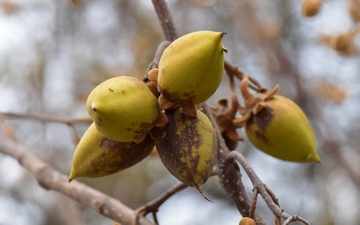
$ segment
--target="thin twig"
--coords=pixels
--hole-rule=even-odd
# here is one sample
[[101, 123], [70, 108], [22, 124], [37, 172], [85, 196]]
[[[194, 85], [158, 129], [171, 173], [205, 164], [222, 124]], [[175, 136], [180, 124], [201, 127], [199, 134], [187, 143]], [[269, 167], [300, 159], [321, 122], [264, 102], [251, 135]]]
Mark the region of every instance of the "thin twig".
[[252, 218], [254, 218], [254, 216], [256, 208], [258, 193], [258, 189], [256, 188], [254, 188], [253, 192], [253, 196], [252, 203], [250, 209], [249, 217]]
[[165, 0], [152, 0], [152, 2], [159, 20], [165, 36], [166, 40], [171, 42], [175, 40], [178, 37], [176, 29], [171, 15], [166, 2]]
[[188, 187], [185, 183], [179, 183], [170, 188], [159, 196], [151, 201], [145, 205], [136, 210], [136, 216], [134, 220], [133, 225], [137, 225], [138, 218], [141, 216], [145, 216], [149, 213], [152, 212], [153, 214], [154, 220], [156, 224], [158, 224], [156, 216], [156, 212], [157, 212], [159, 207], [168, 199], [176, 193]]
[[145, 73], [143, 80], [146, 84], [147, 83], [149, 82], [148, 73], [151, 70], [158, 67], [160, 60], [161, 57], [165, 49], [169, 46], [171, 42], [169, 41], [162, 41], [158, 46], [154, 55], [153, 61], [150, 63]]
[[88, 124], [92, 123], [92, 119], [90, 117], [74, 118], [66, 118], [66, 119], [50, 117], [46, 116], [42, 116], [26, 113], [16, 113], [4, 112], [0, 112], [0, 117], [1, 115], [5, 118], [4, 119], [7, 117], [12, 118], [16, 118], [31, 119], [40, 121], [44, 122], [48, 122], [61, 123], [67, 124], [84, 123]]
[[[307, 225], [310, 225], [310, 223], [304, 219], [296, 215], [291, 215], [284, 212], [273, 200], [274, 196], [270, 196], [269, 191], [268, 193], [269, 188], [265, 188], [265, 186], [257, 175], [247, 161], [239, 152], [235, 152], [233, 151], [228, 154], [227, 160], [231, 163], [233, 163], [235, 159], [242, 167], [247, 174], [251, 181], [254, 187], [254, 188], [258, 189], [259, 193], [275, 216], [279, 216], [285, 219], [289, 220], [290, 216], [292, 218], [290, 222], [293, 221], [299, 221]], [[276, 196], [275, 199], [277, 199]]]
[[237, 67], [232, 65], [226, 61], [225, 60], [224, 67], [225, 71], [229, 74], [234, 75], [240, 80], [241, 80], [246, 76], [248, 77], [250, 82], [252, 82], [253, 83], [249, 84], [249, 88], [250, 88], [258, 92], [260, 92], [263, 88], [257, 80], [247, 74], [243, 71], [241, 70]]

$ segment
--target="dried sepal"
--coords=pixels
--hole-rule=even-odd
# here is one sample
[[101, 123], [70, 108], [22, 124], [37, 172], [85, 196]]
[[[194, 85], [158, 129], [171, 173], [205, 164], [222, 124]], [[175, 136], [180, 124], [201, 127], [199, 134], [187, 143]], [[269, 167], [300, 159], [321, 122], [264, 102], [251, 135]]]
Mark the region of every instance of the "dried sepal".
[[197, 116], [197, 109], [196, 105], [192, 104], [180, 104], [180, 106], [183, 110], [186, 115], [190, 117], [196, 118]]
[[172, 107], [175, 103], [170, 101], [162, 94], [161, 94], [158, 99], [159, 105], [161, 110], [166, 110]]
[[249, 76], [245, 75], [240, 83], [240, 91], [244, 99], [245, 106], [240, 108], [239, 109], [239, 113], [242, 114], [242, 117], [238, 118], [233, 121], [235, 125], [239, 128], [244, 126], [247, 121], [251, 118], [251, 116], [256, 114], [262, 109], [266, 106], [265, 101], [270, 100], [278, 91], [280, 87], [279, 85], [276, 85], [274, 89], [270, 91], [269, 90], [262, 87], [259, 93], [255, 95], [250, 92], [248, 88], [249, 86]]
[[149, 79], [157, 84], [158, 76], [158, 70], [159, 69], [155, 68], [153, 69], [148, 72], [148, 77]]
[[149, 81], [151, 82], [146, 83], [147, 88], [148, 87], [155, 97], [158, 97], [159, 96], [159, 92], [157, 86], [155, 82]]
[[165, 126], [168, 122], [168, 119], [165, 113], [164, 112], [160, 112], [160, 113], [159, 117], [155, 123], [155, 127], [161, 127]]
[[233, 121], [234, 120], [239, 107], [240, 106], [234, 88], [234, 82], [233, 75], [229, 74], [230, 82], [229, 84], [231, 93], [231, 103], [230, 108], [228, 104], [228, 100], [224, 98], [220, 99], [216, 102], [215, 106], [212, 110], [221, 133], [227, 145], [230, 150], [235, 150], [238, 141], [243, 141], [243, 138], [239, 136], [236, 131], [237, 127], [235, 125]]

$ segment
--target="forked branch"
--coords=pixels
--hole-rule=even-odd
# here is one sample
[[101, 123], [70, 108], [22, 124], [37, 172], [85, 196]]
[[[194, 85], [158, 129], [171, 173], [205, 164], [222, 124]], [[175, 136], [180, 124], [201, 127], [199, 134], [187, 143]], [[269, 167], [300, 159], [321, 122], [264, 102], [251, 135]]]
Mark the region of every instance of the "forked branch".
[[254, 187], [257, 191], [262, 197], [270, 209], [276, 217], [280, 217], [287, 220], [283, 223], [285, 225], [290, 223], [291, 222], [295, 221], [299, 221], [307, 225], [310, 225], [310, 223], [304, 219], [299, 216], [295, 215], [292, 215], [288, 214], [281, 209], [278, 204], [277, 199], [273, 193], [260, 179], [247, 161], [239, 152], [232, 152], [228, 154], [227, 159], [228, 162], [233, 164], [237, 162], [242, 166], [244, 170], [247, 174], [251, 181]]

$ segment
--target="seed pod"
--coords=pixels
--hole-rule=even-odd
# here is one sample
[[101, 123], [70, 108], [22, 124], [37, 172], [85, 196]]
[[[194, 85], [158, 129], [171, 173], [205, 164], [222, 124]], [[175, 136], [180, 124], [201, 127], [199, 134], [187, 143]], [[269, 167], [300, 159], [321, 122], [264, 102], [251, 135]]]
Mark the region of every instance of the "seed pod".
[[160, 115], [160, 109], [156, 98], [145, 84], [141, 81], [135, 78], [126, 76], [119, 76], [107, 80], [95, 87], [88, 97], [87, 102], [87, 111], [94, 121], [97, 129], [105, 136], [113, 140], [121, 142], [128, 142], [141, 140], [154, 126]]
[[169, 123], [162, 128], [155, 128], [153, 133], [159, 156], [165, 166], [169, 171], [173, 175], [182, 182], [190, 186], [196, 187], [202, 195], [202, 184], [206, 182], [211, 175], [215, 162], [217, 151], [217, 144], [214, 131], [212, 124], [205, 114], [198, 110], [197, 114], [197, 118], [189, 117], [180, 109], [167, 113]]
[[165, 49], [159, 63], [159, 68], [158, 83], [161, 94], [168, 100], [175, 103], [188, 105], [201, 103], [209, 98], [217, 89], [222, 79], [224, 64], [222, 37], [225, 33], [209, 31], [199, 31], [184, 35], [173, 42]]
[[244, 217], [240, 220], [239, 225], [256, 225], [255, 221], [251, 218], [247, 217]]
[[97, 130], [94, 123], [92, 123], [81, 139], [75, 151], [73, 158], [72, 167], [69, 179], [70, 181], [78, 177], [99, 177], [113, 174], [130, 167], [141, 161], [151, 153], [155, 143], [153, 139], [148, 135], [141, 143], [137, 144], [133, 142], [118, 142], [107, 138]]
[[321, 160], [316, 151], [316, 139], [310, 123], [303, 112], [294, 102], [287, 98], [276, 95], [272, 98], [262, 103], [264, 108], [260, 110], [257, 114], [252, 116], [246, 123], [245, 128], [247, 136], [254, 145], [256, 147], [262, 151], [277, 158], [284, 160], [296, 162], [320, 162]]
[[305, 0], [302, 5], [302, 16], [307, 17], [312, 17], [316, 15], [317, 15], [320, 10], [322, 3], [322, 1], [320, 0]]

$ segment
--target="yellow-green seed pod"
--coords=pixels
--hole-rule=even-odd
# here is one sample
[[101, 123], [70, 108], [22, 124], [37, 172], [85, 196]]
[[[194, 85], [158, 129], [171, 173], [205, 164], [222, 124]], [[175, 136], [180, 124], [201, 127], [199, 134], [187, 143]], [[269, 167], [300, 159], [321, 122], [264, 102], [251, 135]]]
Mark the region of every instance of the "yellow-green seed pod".
[[94, 123], [92, 123], [81, 139], [74, 153], [71, 172], [69, 178], [70, 181], [78, 177], [98, 177], [110, 175], [130, 167], [141, 161], [150, 154], [155, 144], [153, 139], [148, 135], [141, 143], [137, 144], [133, 142], [118, 142], [107, 138], [97, 130]]
[[206, 182], [211, 175], [215, 162], [217, 151], [217, 142], [212, 124], [205, 114], [198, 110], [197, 113], [197, 118], [189, 117], [180, 109], [167, 113], [169, 120], [168, 124], [162, 128], [155, 128], [153, 133], [159, 156], [165, 166], [169, 171], [173, 175], [182, 182], [190, 186], [195, 186], [202, 194], [202, 184]]
[[94, 121], [98, 130], [107, 137], [113, 140], [121, 142], [128, 142], [135, 141], [143, 137], [152, 129], [160, 114], [159, 105], [156, 98], [145, 84], [141, 81], [133, 77], [123, 76], [119, 76], [107, 80], [95, 87], [88, 97], [87, 102], [87, 111]]
[[268, 154], [279, 159], [296, 162], [315, 162], [319, 163], [321, 161], [316, 149], [316, 139], [310, 123], [302, 110], [294, 102], [287, 98], [276, 95], [273, 98], [265, 102], [266, 106], [260, 111], [246, 122], [245, 130], [248, 137], [255, 147]]
[[159, 68], [158, 83], [161, 93], [170, 101], [181, 104], [197, 104], [206, 101], [217, 89], [222, 79], [224, 64], [222, 37], [225, 33], [209, 31], [199, 31], [184, 35], [173, 42], [165, 49], [159, 63]]

